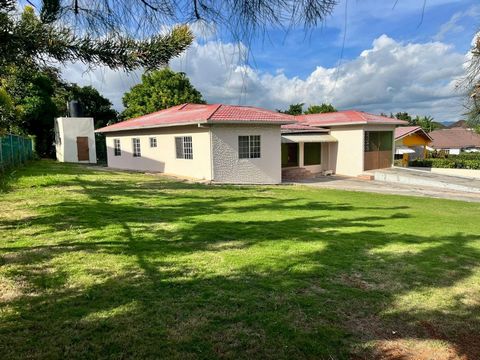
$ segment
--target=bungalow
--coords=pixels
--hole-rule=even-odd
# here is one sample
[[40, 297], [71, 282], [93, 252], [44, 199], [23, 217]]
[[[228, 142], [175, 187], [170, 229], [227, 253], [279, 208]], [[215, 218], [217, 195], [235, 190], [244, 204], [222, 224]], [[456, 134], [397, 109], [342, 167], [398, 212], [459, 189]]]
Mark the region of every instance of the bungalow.
[[480, 152], [480, 135], [473, 130], [459, 127], [454, 128], [444, 129], [432, 131], [429, 135], [432, 139], [430, 150], [441, 151], [447, 154], [458, 155], [461, 151], [472, 152]]
[[302, 172], [303, 176], [320, 174], [326, 172], [354, 176], [360, 175], [366, 170], [391, 166], [393, 159], [393, 133], [396, 125], [405, 124], [400, 120], [354, 111], [311, 115], [293, 116], [250, 106], [184, 104], [102, 128], [95, 131], [106, 135], [108, 166], [113, 168], [167, 173], [225, 183], [280, 183], [287, 170], [296, 174]]
[[427, 133], [419, 126], [403, 126], [395, 128], [395, 159], [404, 159], [408, 165], [408, 160], [421, 159], [425, 158], [427, 147], [432, 140], [431, 136]]

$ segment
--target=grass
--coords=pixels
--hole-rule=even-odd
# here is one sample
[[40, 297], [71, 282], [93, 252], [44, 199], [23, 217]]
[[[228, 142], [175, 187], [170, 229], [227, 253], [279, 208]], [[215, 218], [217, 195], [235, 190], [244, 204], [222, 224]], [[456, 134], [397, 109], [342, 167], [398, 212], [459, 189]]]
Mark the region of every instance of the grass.
[[176, 358], [181, 359], [243, 358], [407, 359], [440, 358], [480, 359], [480, 205], [473, 203], [283, 186], [211, 186], [179, 182], [160, 177], [89, 169], [81, 166], [39, 161], [15, 172], [0, 197], [0, 353], [2, 359]]

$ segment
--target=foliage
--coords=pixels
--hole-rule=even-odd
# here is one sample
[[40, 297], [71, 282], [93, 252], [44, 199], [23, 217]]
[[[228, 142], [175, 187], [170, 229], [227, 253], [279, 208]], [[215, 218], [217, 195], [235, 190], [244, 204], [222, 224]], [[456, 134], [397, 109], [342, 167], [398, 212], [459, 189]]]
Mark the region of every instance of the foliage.
[[413, 117], [406, 112], [399, 112], [394, 115], [394, 117], [400, 120], [408, 121], [410, 126], [419, 126], [428, 133], [443, 127], [442, 125], [434, 121], [434, 118], [431, 116], [417, 116]]
[[445, 158], [435, 158], [419, 159], [413, 160], [410, 164], [410, 166], [417, 167], [446, 168], [472, 169], [480, 169], [480, 159], [470, 159], [450, 156]]
[[0, 68], [0, 81], [8, 97], [2, 97], [0, 92], [0, 98], [5, 98], [14, 108], [14, 113], [5, 121], [0, 123], [1, 129], [5, 132], [33, 135], [36, 137], [36, 152], [43, 157], [52, 157], [54, 136], [53, 127], [55, 117], [66, 115], [66, 104], [68, 100], [77, 99], [84, 105], [84, 115], [94, 117], [97, 127], [106, 125], [109, 121], [115, 122], [118, 114], [112, 109], [110, 101], [99, 94], [97, 90], [91, 87], [80, 87], [74, 84], [68, 84], [63, 82], [56, 69], [36, 66], [26, 68], [14, 66]]
[[324, 113], [337, 112], [337, 109], [331, 104], [323, 103], [320, 105], [310, 105], [306, 111], [305, 110], [304, 114], [311, 114]]
[[275, 28], [286, 31], [294, 26], [303, 25], [308, 28], [317, 25], [329, 15], [337, 4], [336, 0], [297, 1], [291, 0], [212, 0], [208, 1], [190, 0], [167, 1], [163, 0], [91, 0], [87, 1], [69, 0], [48, 0], [49, 6], [43, 6], [42, 13], [44, 17], [53, 18], [69, 24], [76, 30], [84, 30], [101, 35], [112, 33], [125, 33], [143, 37], [157, 33], [159, 29], [173, 23], [188, 23], [194, 21], [197, 26], [212, 24], [228, 37], [241, 40], [245, 43], [251, 40], [256, 34], [263, 34], [267, 28]]
[[123, 96], [123, 102], [125, 109], [122, 114], [122, 118], [132, 118], [164, 109], [173, 106], [185, 103], [193, 103], [204, 104], [205, 102], [200, 92], [193, 87], [190, 82], [185, 73], [172, 71], [168, 68], [148, 72], [142, 75], [142, 79], [141, 83], [134, 86]]
[[277, 109], [278, 112], [291, 115], [301, 115], [303, 112], [303, 107], [304, 103], [296, 103], [298, 104], [293, 104], [289, 105], [289, 109], [285, 110], [279, 110]]
[[323, 103], [320, 105], [310, 105], [306, 111], [303, 111], [303, 109], [304, 103], [298, 103], [296, 104], [291, 104], [287, 110], [279, 110], [277, 109], [278, 112], [291, 115], [311, 114], [324, 113], [335, 112], [338, 110], [331, 104]]
[[242, 359], [383, 359], [405, 353], [410, 357], [451, 358], [459, 355], [469, 359], [479, 359], [480, 310], [478, 303], [480, 280], [479, 203], [329, 190], [299, 186], [211, 186], [134, 173], [95, 170], [83, 166], [42, 161], [18, 170], [0, 202], [0, 278], [2, 290], [0, 338], [3, 359], [54, 358], [83, 359], [227, 358]]
[[[114, 69], [121, 69], [130, 70], [140, 67], [151, 69], [167, 64], [169, 60], [183, 52], [191, 43], [193, 39], [193, 35], [187, 26], [175, 26], [167, 35], [156, 35], [144, 40], [136, 40], [132, 38], [115, 34], [106, 34], [100, 38], [95, 38], [90, 35], [78, 36], [64, 24], [60, 25], [42, 21], [34, 12], [33, 8], [26, 6], [20, 18], [11, 12], [0, 11], [0, 52], [0, 66], [14, 64], [24, 66], [29, 66], [34, 63], [44, 64], [47, 60], [55, 60], [63, 63], [69, 61], [80, 61], [91, 66], [104, 65]], [[44, 19], [49, 16], [42, 15]]]

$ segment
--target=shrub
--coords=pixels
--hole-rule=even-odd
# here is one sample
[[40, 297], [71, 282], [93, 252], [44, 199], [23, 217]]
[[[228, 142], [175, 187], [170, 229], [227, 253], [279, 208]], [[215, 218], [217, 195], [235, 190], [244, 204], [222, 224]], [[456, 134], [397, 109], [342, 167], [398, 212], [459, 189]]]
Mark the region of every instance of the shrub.
[[473, 159], [453, 158], [450, 156], [447, 158], [431, 158], [420, 160], [422, 159], [417, 159], [411, 162], [410, 161], [410, 166], [417, 167], [422, 167], [445, 168], [453, 168], [476, 169], [480, 169], [480, 159]]

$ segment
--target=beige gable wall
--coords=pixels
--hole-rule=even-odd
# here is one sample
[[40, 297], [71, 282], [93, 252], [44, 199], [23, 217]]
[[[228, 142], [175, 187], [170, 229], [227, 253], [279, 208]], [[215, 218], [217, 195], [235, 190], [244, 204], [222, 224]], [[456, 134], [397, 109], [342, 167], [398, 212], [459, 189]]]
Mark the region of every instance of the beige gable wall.
[[[281, 182], [281, 137], [279, 125], [215, 125], [211, 127], [212, 134], [213, 168], [214, 180], [218, 182], [235, 183], [258, 183], [275, 184]], [[238, 136], [243, 135], [261, 135], [261, 157], [256, 159], [239, 159], [238, 154]]]
[[[166, 128], [160, 128], [112, 133], [106, 133], [107, 154], [108, 166], [113, 168], [144, 171], [161, 172], [200, 179], [211, 180], [211, 155], [210, 136], [208, 128], [203, 128], [196, 126], [182, 126]], [[192, 136], [193, 152], [193, 159], [176, 159], [175, 136]], [[133, 149], [132, 138], [139, 138], [141, 146], [141, 157], [133, 157]], [[114, 144], [113, 139], [120, 139], [121, 149], [121, 156], [114, 156]], [[157, 137], [157, 148], [151, 148], [150, 146], [150, 137]]]
[[329, 153], [329, 164], [333, 165], [336, 174], [350, 176], [356, 176], [363, 173], [364, 139], [364, 133], [363, 126], [340, 126], [331, 128], [330, 134], [338, 140], [338, 142], [331, 145], [332, 147]]
[[[350, 176], [356, 176], [361, 175], [364, 171], [364, 131], [394, 131], [395, 127], [394, 125], [358, 125], [356, 126], [340, 126], [332, 127], [330, 133], [333, 136], [338, 140], [338, 144], [332, 144], [329, 153], [329, 164], [334, 164], [336, 174]], [[394, 151], [392, 151], [392, 160], [393, 156]]]

